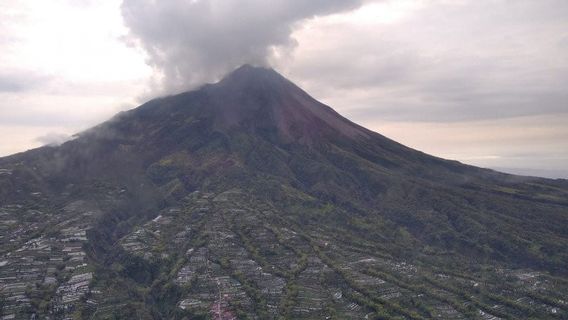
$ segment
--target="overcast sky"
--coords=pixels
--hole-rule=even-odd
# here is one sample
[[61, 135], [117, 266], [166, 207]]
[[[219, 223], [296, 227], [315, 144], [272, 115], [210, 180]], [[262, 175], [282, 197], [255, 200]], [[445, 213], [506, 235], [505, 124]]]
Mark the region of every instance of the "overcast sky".
[[74, 133], [105, 120], [120, 110], [130, 109], [155, 96], [185, 91], [207, 82], [211, 82], [243, 63], [272, 66], [316, 97], [352, 120], [412, 147], [435, 155], [476, 165], [527, 174], [568, 178], [568, 0], [382, 0], [163, 0], [1, 0], [0, 5], [0, 156], [51, 143], [59, 143]]

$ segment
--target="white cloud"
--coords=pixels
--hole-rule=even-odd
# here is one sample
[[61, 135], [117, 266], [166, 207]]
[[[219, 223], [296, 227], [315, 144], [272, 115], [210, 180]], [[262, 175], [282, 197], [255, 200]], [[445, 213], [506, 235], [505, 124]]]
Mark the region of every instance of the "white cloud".
[[84, 129], [108, 118], [118, 111], [136, 103], [136, 97], [144, 91], [151, 69], [144, 63], [144, 52], [125, 45], [121, 38], [127, 31], [123, 24], [120, 8], [121, 0], [88, 1], [64, 0], [43, 1], [25, 0], [5, 0], [0, 3], [0, 129], [0, 156], [39, 146], [38, 138], [50, 132], [69, 134]]
[[455, 0], [312, 1], [208, 0], [185, 1], [83, 0], [3, 0], [0, 6], [0, 156], [40, 145], [37, 138], [52, 132], [70, 135], [108, 118], [116, 112], [138, 105], [137, 97], [156, 94], [156, 87], [172, 93], [217, 78], [240, 63], [270, 63], [315, 96], [351, 119], [420, 150], [478, 165], [505, 168], [566, 170], [568, 143], [568, 93], [565, 89], [568, 77], [568, 2], [561, 0]]
[[190, 1], [180, 0], [164, 1], [142, 0], [123, 0], [122, 11], [126, 24], [130, 29], [130, 35], [133, 42], [137, 43], [148, 52], [149, 62], [162, 77], [160, 81], [162, 92], [169, 93], [183, 91], [205, 82], [214, 80], [240, 65], [248, 63], [264, 65], [276, 55], [280, 55], [295, 45], [290, 36], [294, 25], [315, 16], [329, 14], [357, 8], [363, 0], [268, 0], [205, 0]]
[[290, 76], [305, 85], [309, 91], [338, 109], [349, 110], [357, 119], [371, 116], [394, 120], [431, 121], [455, 121], [504, 118], [526, 115], [551, 114], [568, 112], [568, 92], [564, 89], [568, 79], [568, 48], [562, 45], [568, 31], [568, 1], [533, 1], [391, 1], [366, 5], [354, 13], [324, 17], [307, 22], [292, 35], [298, 42], [293, 62], [285, 67]]
[[50, 132], [46, 134], [36, 138], [37, 142], [41, 143], [42, 145], [53, 146], [58, 146], [72, 139], [72, 137], [68, 135], [63, 133], [54, 132]]

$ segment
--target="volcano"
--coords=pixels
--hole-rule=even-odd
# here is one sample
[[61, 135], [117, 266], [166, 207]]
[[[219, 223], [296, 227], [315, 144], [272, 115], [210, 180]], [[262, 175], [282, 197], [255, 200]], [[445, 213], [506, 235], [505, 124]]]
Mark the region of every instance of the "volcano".
[[244, 65], [217, 82], [182, 94], [155, 99], [86, 131], [60, 146], [48, 146], [0, 159], [0, 314], [12, 318], [93, 319], [490, 319], [568, 318], [568, 181], [509, 175], [439, 158], [411, 149], [354, 123], [318, 101], [272, 69]]

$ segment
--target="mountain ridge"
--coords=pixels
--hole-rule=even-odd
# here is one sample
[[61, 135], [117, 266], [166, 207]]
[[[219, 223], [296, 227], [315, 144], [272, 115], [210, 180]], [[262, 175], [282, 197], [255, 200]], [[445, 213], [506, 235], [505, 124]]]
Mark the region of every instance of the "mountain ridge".
[[244, 65], [219, 82], [188, 92], [152, 100], [82, 133], [77, 138], [57, 147], [45, 147], [0, 159], [0, 229], [0, 299], [1, 315], [93, 318], [191, 319], [196, 318], [228, 319], [235, 318], [266, 319], [377, 318], [442, 319], [495, 317], [521, 319], [542, 315], [554, 319], [566, 316], [568, 241], [568, 182], [515, 176], [437, 158], [412, 149], [355, 124], [319, 102], [273, 70]]

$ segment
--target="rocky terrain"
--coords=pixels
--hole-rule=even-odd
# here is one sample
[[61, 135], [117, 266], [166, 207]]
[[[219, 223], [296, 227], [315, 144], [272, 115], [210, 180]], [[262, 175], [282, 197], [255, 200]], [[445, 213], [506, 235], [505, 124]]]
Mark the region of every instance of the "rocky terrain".
[[315, 100], [271, 69], [243, 66], [218, 83], [175, 96], [156, 99], [78, 135], [76, 139], [57, 147], [45, 147], [0, 159], [0, 315], [6, 319], [568, 319], [568, 181], [507, 175], [429, 156], [354, 124]]

